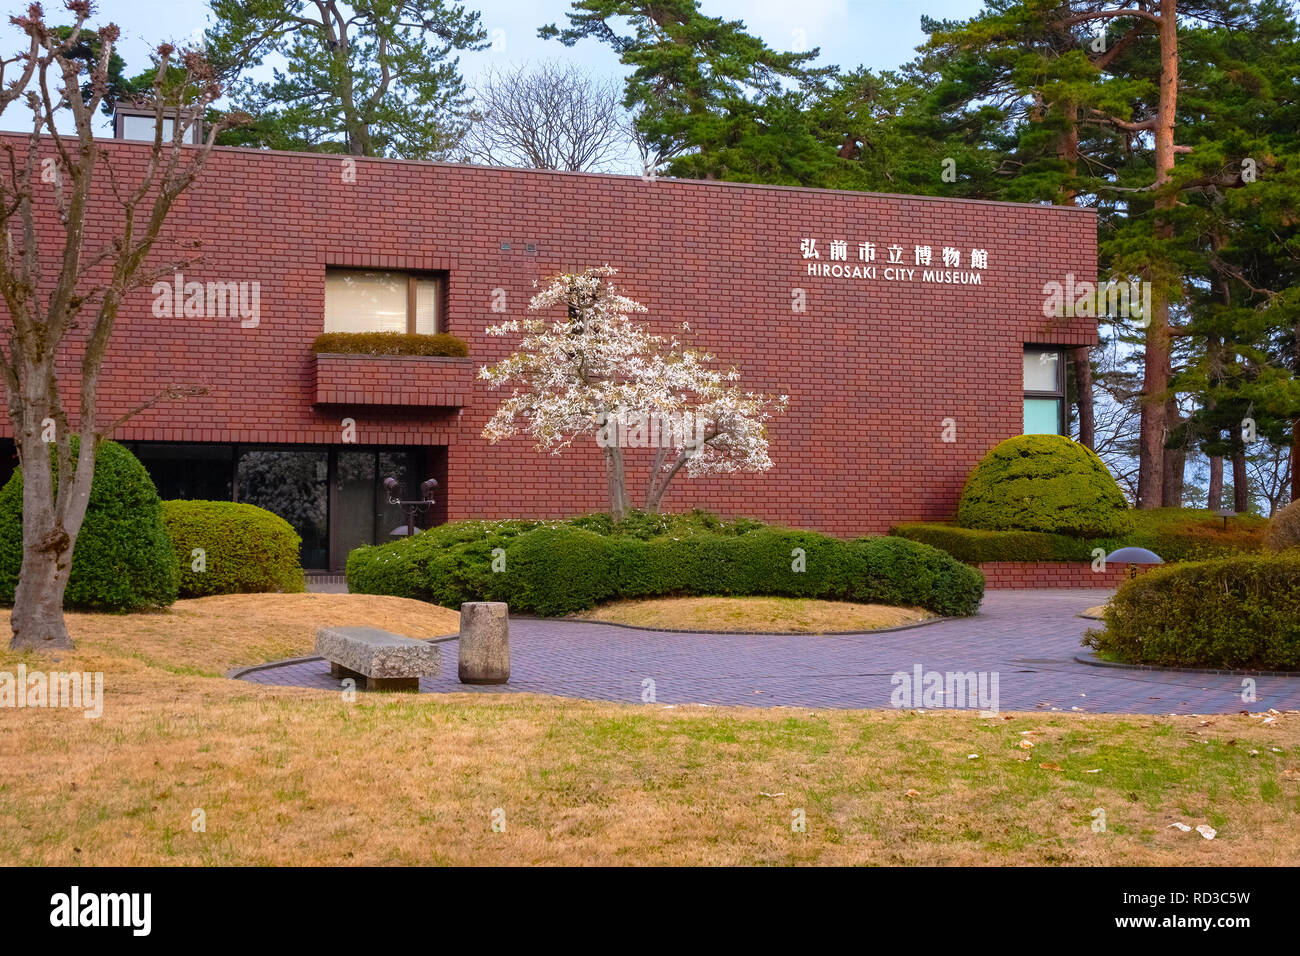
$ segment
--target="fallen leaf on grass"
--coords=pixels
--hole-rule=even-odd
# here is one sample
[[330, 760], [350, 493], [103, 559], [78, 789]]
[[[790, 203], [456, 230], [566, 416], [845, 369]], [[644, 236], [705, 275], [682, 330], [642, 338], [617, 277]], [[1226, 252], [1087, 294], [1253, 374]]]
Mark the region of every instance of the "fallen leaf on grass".
[[920, 797], [920, 792], [914, 789], [910, 789], [906, 791], [905, 796], [910, 797]]
[[1167, 828], [1175, 828], [1183, 832], [1190, 832], [1191, 827], [1181, 822], [1175, 822], [1170, 824]]
[[1063, 768], [1055, 763], [1044, 762], [1039, 764], [1039, 767], [1046, 770], [1059, 772], [1063, 772]]
[[1195, 830], [1208, 840], [1213, 840], [1217, 834], [1217, 831], [1213, 828], [1204, 824], [1196, 826]]
[[1019, 743], [1018, 746], [1023, 749], [1030, 749], [1034, 747], [1034, 744], [1030, 741], [1026, 739], [1022, 739]]

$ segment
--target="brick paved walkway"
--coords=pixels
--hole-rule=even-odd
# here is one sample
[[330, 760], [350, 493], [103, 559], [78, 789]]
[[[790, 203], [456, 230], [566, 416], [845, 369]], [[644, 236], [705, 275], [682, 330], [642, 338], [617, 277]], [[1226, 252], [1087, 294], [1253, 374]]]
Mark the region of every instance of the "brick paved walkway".
[[[848, 636], [684, 634], [633, 630], [594, 623], [520, 618], [511, 622], [512, 680], [506, 687], [472, 687], [456, 681], [456, 641], [442, 643], [443, 675], [421, 681], [422, 692], [526, 692], [611, 701], [641, 702], [644, 681], [653, 680], [658, 703], [853, 708], [889, 708], [895, 672], [911, 673], [917, 663], [926, 671], [997, 672], [1000, 709], [1143, 713], [1215, 713], [1300, 708], [1300, 678], [1256, 678], [1257, 702], [1242, 704], [1242, 677], [1108, 669], [1074, 662], [1082, 633], [1097, 623], [1076, 616], [1080, 611], [1103, 602], [1109, 593], [1096, 590], [988, 591], [979, 616], [886, 633]], [[314, 661], [252, 672], [242, 679], [258, 683], [329, 689], [338, 688], [324, 662]]]

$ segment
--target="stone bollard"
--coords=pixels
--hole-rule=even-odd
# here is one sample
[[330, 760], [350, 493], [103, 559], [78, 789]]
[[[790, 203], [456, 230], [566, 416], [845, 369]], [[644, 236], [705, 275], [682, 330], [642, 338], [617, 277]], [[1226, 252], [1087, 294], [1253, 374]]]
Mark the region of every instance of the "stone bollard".
[[459, 638], [458, 673], [460, 682], [470, 684], [503, 684], [508, 682], [510, 673], [508, 604], [500, 602], [469, 602], [461, 605]]

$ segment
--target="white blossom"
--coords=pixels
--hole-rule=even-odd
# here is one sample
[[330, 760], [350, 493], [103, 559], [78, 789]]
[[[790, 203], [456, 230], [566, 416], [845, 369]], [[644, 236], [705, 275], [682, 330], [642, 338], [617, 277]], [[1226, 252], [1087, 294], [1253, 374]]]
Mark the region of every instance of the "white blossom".
[[673, 474], [684, 469], [690, 476], [771, 469], [765, 422], [787, 407], [790, 399], [741, 390], [739, 370], [733, 367], [723, 371], [710, 367], [714, 356], [653, 333], [631, 320], [630, 315], [647, 311], [643, 305], [618, 293], [610, 280], [616, 270], [606, 266], [554, 277], [530, 300], [529, 311], [536, 314], [564, 307], [565, 317], [548, 322], [538, 318], [507, 321], [486, 330], [489, 335], [522, 334], [517, 350], [496, 365], [479, 369], [490, 388], [514, 387], [484, 427], [483, 436], [494, 443], [523, 432], [533, 439], [538, 450], [558, 454], [581, 438], [594, 437], [602, 422], [612, 416], [644, 416], [669, 421], [704, 421], [700, 434], [681, 428], [667, 428], [669, 453], [658, 455], [646, 507], [655, 508]]

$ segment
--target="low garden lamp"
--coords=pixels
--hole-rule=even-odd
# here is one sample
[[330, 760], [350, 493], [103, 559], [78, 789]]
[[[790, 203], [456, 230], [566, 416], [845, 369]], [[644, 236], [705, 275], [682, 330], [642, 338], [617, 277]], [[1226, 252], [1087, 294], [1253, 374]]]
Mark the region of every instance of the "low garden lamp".
[[1165, 563], [1161, 557], [1147, 549], [1131, 546], [1117, 549], [1106, 556], [1106, 562], [1124, 563], [1129, 566], [1129, 575], [1130, 579], [1136, 578], [1138, 565], [1157, 565]]
[[417, 500], [404, 500], [400, 499], [401, 485], [394, 477], [388, 477], [383, 482], [390, 504], [400, 505], [403, 509], [406, 519], [406, 524], [390, 533], [394, 536], [412, 536], [415, 531], [415, 512], [419, 509], [428, 508], [435, 504], [433, 493], [438, 486], [437, 479], [429, 478], [420, 485], [421, 498]]

